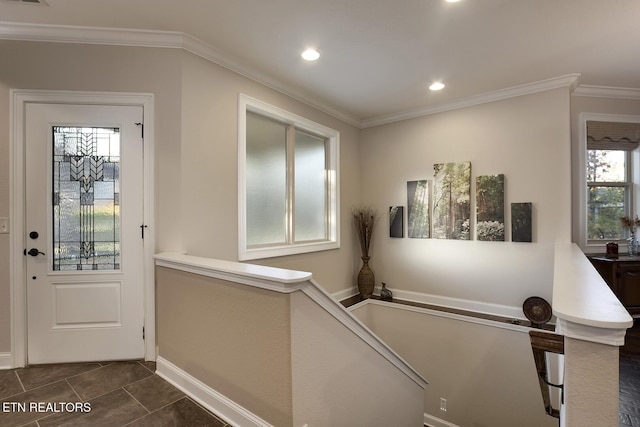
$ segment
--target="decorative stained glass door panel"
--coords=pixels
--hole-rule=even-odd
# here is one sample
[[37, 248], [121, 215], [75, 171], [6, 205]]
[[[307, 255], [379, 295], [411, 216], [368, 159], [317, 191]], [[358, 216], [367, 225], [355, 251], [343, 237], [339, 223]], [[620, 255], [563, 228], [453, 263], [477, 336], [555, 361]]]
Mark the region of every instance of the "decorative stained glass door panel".
[[28, 363], [49, 363], [142, 358], [144, 354], [143, 326], [144, 308], [143, 240], [140, 231], [143, 219], [143, 143], [140, 129], [135, 124], [142, 121], [142, 107], [94, 106], [62, 104], [26, 104], [25, 150], [26, 186], [27, 307]]
[[56, 271], [113, 270], [120, 270], [120, 213], [119, 208], [120, 128], [53, 126], [53, 178], [52, 198], [53, 212], [53, 239], [52, 269]]

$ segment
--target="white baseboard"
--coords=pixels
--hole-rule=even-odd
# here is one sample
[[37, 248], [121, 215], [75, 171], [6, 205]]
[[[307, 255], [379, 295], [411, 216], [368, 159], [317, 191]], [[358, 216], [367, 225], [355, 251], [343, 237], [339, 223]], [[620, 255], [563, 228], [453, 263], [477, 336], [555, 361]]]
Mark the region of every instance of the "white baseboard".
[[357, 287], [354, 287], [356, 286], [331, 294], [336, 300], [341, 301], [343, 300], [359, 294]]
[[459, 426], [426, 413], [424, 415], [424, 424], [429, 427], [459, 427]]
[[11, 353], [0, 352], [0, 370], [11, 369], [12, 369], [12, 365], [13, 359], [12, 361]]
[[398, 299], [463, 310], [480, 313], [500, 316], [504, 317], [524, 320], [525, 317], [521, 307], [517, 307], [477, 301], [443, 296], [438, 295], [399, 290], [392, 289], [393, 296]]
[[[516, 319], [526, 320], [521, 307], [510, 306], [484, 302], [443, 296], [403, 290], [391, 288], [394, 298], [407, 301], [433, 305], [443, 307], [499, 316]], [[339, 301], [346, 299], [359, 293], [357, 287], [353, 287], [332, 294], [333, 297]], [[374, 290], [374, 294], [379, 294], [381, 288], [378, 285]]]
[[226, 397], [212, 388], [208, 386], [162, 357], [158, 356], [156, 363], [156, 373], [161, 377], [182, 391], [201, 405], [214, 413], [225, 421], [235, 426], [262, 427], [274, 427], [267, 422]]

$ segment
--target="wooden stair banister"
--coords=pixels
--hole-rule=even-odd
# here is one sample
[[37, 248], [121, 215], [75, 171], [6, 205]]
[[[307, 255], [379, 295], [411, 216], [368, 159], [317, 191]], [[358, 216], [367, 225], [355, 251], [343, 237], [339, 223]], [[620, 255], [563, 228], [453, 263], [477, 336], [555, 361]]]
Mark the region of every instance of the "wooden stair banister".
[[546, 412], [551, 416], [556, 418], [560, 418], [560, 412], [552, 406], [549, 387], [559, 388], [561, 393], [563, 392], [563, 385], [551, 384], [548, 379], [548, 373], [546, 357], [546, 353], [564, 354], [564, 336], [552, 333], [539, 331], [531, 330], [529, 334], [540, 387]]

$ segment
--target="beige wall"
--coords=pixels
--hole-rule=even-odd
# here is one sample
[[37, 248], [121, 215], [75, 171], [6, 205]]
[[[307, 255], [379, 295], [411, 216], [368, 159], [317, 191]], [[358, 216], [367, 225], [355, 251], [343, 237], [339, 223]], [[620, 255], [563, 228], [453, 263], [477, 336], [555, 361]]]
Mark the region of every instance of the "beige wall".
[[[425, 399], [425, 413], [458, 426], [489, 427], [550, 427], [557, 426], [557, 420], [545, 414], [528, 335], [526, 329], [514, 330], [500, 328], [411, 311], [387, 305], [371, 304], [353, 311], [359, 318], [429, 381]], [[440, 411], [440, 398], [447, 398], [447, 412]]]
[[614, 425], [619, 421], [619, 347], [591, 342], [565, 337], [564, 350], [564, 357], [566, 362], [564, 366], [564, 405], [561, 412], [562, 426], [574, 427], [594, 427]]
[[[314, 254], [263, 260], [263, 264], [312, 272], [317, 280], [331, 292], [351, 287], [357, 270], [355, 246], [350, 227], [349, 210], [360, 198], [358, 147], [359, 130], [338, 120], [253, 81], [179, 49], [142, 48], [92, 45], [0, 41], [0, 175], [0, 216], [9, 216], [9, 89], [32, 89], [137, 92], [146, 92], [155, 94], [156, 248], [157, 252], [183, 250], [195, 255], [237, 260], [237, 96], [242, 92], [341, 131], [342, 184], [341, 193], [343, 232], [341, 249]], [[10, 352], [9, 301], [9, 234], [0, 234], [0, 353]]]
[[242, 93], [340, 131], [340, 192], [342, 237], [341, 249], [309, 254], [251, 261], [252, 263], [312, 272], [315, 279], [330, 292], [336, 292], [354, 285], [354, 275], [358, 269], [356, 246], [350, 220], [351, 207], [357, 204], [360, 196], [359, 175], [359, 130], [293, 99], [186, 52], [183, 56], [182, 101], [182, 170], [182, 220], [181, 227], [186, 250], [192, 255], [231, 260], [238, 260], [237, 223], [238, 202], [237, 193], [237, 136], [238, 94]]
[[[291, 294], [291, 326], [293, 385], [293, 425], [297, 427], [304, 426], [344, 426], [357, 427], [386, 426], [422, 426], [424, 421], [424, 390], [410, 378], [336, 320], [302, 292]], [[428, 385], [426, 393], [431, 393]]]
[[[179, 215], [179, 169], [174, 166], [180, 155], [180, 81], [181, 71], [179, 51], [171, 49], [150, 49], [127, 47], [0, 41], [0, 155], [0, 209], [0, 216], [10, 216], [9, 195], [9, 89], [81, 90], [88, 91], [147, 92], [155, 94], [155, 134], [157, 175], [156, 179], [157, 191], [157, 244], [159, 249], [172, 249], [180, 245], [179, 229], [174, 226]], [[0, 235], [0, 352], [10, 352], [9, 265], [9, 235]]]
[[[373, 237], [371, 266], [375, 271], [377, 282], [384, 281], [392, 288], [456, 298], [520, 307], [527, 297], [537, 295], [551, 301], [553, 265], [553, 249], [555, 241], [571, 241], [570, 124], [569, 88], [562, 88], [362, 130], [362, 151], [361, 180], [363, 200], [377, 209], [381, 219]], [[505, 174], [506, 233], [510, 241], [510, 202], [533, 202], [533, 243], [462, 241], [430, 239], [392, 239], [388, 237], [388, 208], [395, 205], [407, 206], [406, 183], [411, 180], [432, 179], [434, 163], [471, 161], [472, 225], [475, 221], [475, 177], [480, 175]]]
[[163, 267], [156, 267], [158, 350], [159, 357], [194, 377], [217, 392], [274, 426], [359, 426], [384, 425], [421, 426], [424, 420], [424, 387], [375, 349], [365, 339], [348, 328], [318, 303], [302, 291], [282, 293]]
[[161, 267], [157, 269], [157, 340], [159, 355], [231, 400], [249, 410], [274, 426], [292, 426], [292, 391], [290, 317], [290, 296]]

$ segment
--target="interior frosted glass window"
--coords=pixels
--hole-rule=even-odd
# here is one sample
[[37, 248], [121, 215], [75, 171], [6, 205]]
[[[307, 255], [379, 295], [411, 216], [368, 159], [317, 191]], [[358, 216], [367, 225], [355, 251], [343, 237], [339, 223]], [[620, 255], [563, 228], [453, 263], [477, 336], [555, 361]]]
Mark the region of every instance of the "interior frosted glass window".
[[71, 127], [53, 126], [53, 183], [52, 194], [53, 216], [53, 270], [63, 271], [102, 270], [120, 270], [120, 205], [119, 201], [120, 185], [119, 177], [120, 155], [120, 132], [118, 128], [87, 127]]
[[247, 246], [282, 243], [286, 243], [286, 169], [287, 151], [286, 138], [287, 126], [258, 115], [247, 113], [246, 136], [246, 208]]
[[241, 94], [239, 98], [238, 161], [239, 193], [238, 256], [241, 261], [314, 252], [340, 248], [339, 201], [339, 132], [305, 118]]
[[303, 241], [322, 240], [327, 238], [326, 221], [326, 166], [325, 139], [302, 132], [297, 130], [295, 134], [295, 238], [297, 242]]

